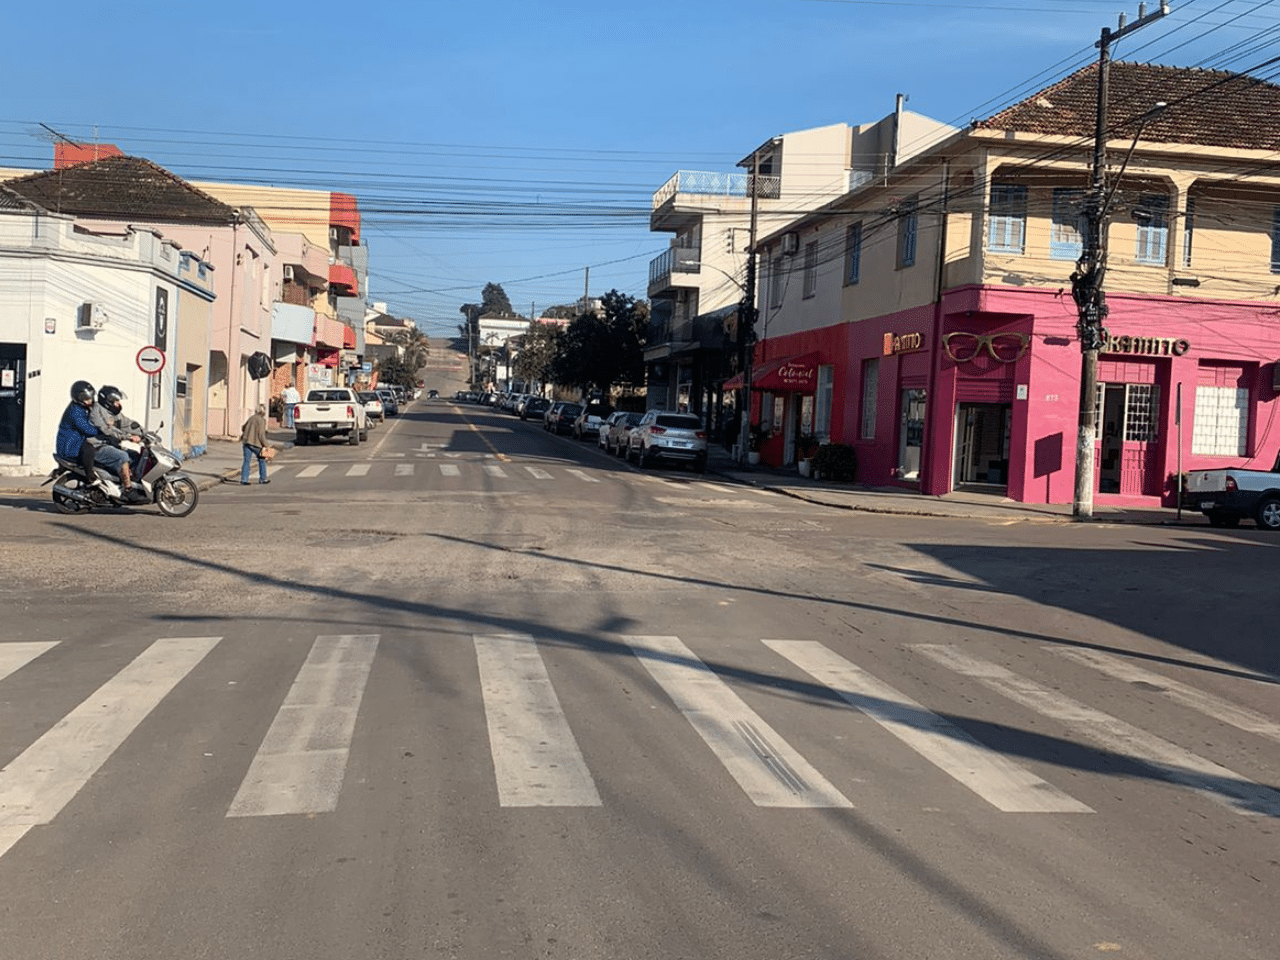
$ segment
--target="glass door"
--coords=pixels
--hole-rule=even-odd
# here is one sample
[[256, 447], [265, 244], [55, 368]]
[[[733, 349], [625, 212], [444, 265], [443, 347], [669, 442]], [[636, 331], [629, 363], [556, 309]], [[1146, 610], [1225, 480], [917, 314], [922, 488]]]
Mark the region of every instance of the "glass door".
[[902, 479], [918, 480], [921, 463], [926, 409], [926, 391], [922, 389], [906, 389], [901, 392], [901, 408], [900, 449], [898, 474]]
[[0, 454], [22, 456], [24, 441], [25, 367], [26, 344], [0, 343]]

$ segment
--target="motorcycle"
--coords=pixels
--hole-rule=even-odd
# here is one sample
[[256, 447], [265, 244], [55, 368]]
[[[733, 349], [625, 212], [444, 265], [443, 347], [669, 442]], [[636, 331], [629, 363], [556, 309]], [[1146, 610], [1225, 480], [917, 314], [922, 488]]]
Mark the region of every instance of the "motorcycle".
[[79, 462], [54, 455], [58, 466], [41, 486], [53, 483], [52, 498], [56, 509], [63, 514], [77, 514], [101, 507], [116, 506], [139, 506], [153, 502], [163, 515], [169, 517], [185, 517], [195, 509], [198, 501], [198, 487], [190, 477], [180, 471], [180, 459], [161, 444], [159, 434], [141, 429], [139, 444], [124, 444], [124, 449], [135, 449], [139, 456], [133, 472], [142, 495], [131, 500], [121, 488], [120, 481], [109, 471], [97, 466], [94, 477], [87, 476]]

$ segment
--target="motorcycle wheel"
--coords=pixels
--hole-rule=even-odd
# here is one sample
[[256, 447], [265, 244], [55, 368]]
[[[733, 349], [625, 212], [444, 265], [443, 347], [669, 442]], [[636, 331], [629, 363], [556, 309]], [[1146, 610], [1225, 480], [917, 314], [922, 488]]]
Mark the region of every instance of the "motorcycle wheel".
[[163, 515], [176, 518], [185, 517], [195, 509], [198, 501], [198, 488], [190, 478], [182, 477], [171, 481], [163, 481], [156, 495], [156, 503]]
[[[88, 505], [72, 499], [54, 491], [52, 497], [55, 508], [59, 513], [70, 515], [81, 513], [90, 509]], [[67, 481], [74, 484], [77, 489], [81, 485], [76, 481]]]

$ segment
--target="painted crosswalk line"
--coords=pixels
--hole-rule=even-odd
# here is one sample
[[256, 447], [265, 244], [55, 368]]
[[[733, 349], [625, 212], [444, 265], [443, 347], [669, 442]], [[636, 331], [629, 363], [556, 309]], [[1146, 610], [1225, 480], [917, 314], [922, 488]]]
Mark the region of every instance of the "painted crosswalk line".
[[552, 475], [548, 472], [539, 468], [531, 466], [526, 466], [525, 468], [536, 480], [551, 480], [553, 479]]
[[57, 645], [57, 641], [49, 642], [22, 642], [0, 643], [0, 680], [20, 669], [30, 662]]
[[1173, 743], [1008, 670], [947, 645], [922, 644], [909, 647], [937, 664], [971, 679], [1030, 710], [1058, 722], [1078, 736], [1106, 750], [1140, 764], [1160, 778], [1189, 788], [1242, 814], [1263, 814], [1273, 817], [1280, 816], [1280, 791], [1254, 782], [1221, 765], [1197, 755]]
[[625, 636], [625, 642], [754, 803], [763, 807], [849, 807], [853, 804], [800, 755], [676, 636]]
[[563, 711], [535, 642], [527, 635], [473, 636], [476, 652], [492, 758], [500, 804], [505, 807], [601, 806], [601, 799]]
[[599, 479], [588, 474], [584, 471], [578, 469], [566, 468], [565, 472], [579, 479], [587, 482], [596, 483], [600, 482]]
[[379, 641], [377, 635], [318, 636], [267, 733], [229, 809], [227, 817], [248, 817], [331, 812], [336, 809], [361, 700]]
[[299, 472], [298, 477], [300, 479], [312, 478], [318, 476], [327, 468], [328, 464], [315, 464], [305, 468]]
[[484, 472], [490, 476], [500, 478], [507, 478], [508, 474], [500, 466], [492, 464], [484, 466]]
[[0, 772], [0, 857], [32, 827], [50, 823], [154, 708], [219, 643], [219, 636], [159, 639], [61, 720]]
[[415, 464], [411, 463], [401, 463], [395, 465], [394, 475], [398, 477], [406, 476], [410, 476], [414, 474]]
[[1002, 812], [1089, 813], [1092, 809], [973, 738], [955, 725], [815, 641], [766, 640], [762, 642], [823, 684], [925, 758]]
[[460, 468], [456, 465], [451, 463], [443, 463], [439, 465], [439, 471], [444, 476], [456, 477], [461, 475]]
[[1129, 684], [1144, 684], [1146, 689], [1191, 709], [1247, 732], [1254, 733], [1280, 743], [1280, 724], [1264, 715], [1214, 694], [1203, 691], [1157, 673], [1143, 669], [1117, 656], [1098, 651], [1074, 648], [1045, 647], [1055, 653]]
[[368, 463], [354, 464], [348, 469], [345, 475], [349, 477], [362, 477], [368, 474], [372, 465]]

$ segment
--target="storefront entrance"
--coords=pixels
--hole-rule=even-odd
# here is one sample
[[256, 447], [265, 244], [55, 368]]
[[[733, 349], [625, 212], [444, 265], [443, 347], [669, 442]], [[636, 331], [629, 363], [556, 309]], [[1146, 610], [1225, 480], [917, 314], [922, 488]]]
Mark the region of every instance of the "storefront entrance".
[[990, 485], [1008, 487], [1009, 448], [1012, 418], [1012, 404], [978, 403], [959, 403], [956, 412], [953, 488], [969, 485]]
[[900, 413], [899, 464], [898, 472], [901, 479], [918, 481], [921, 466], [926, 412], [926, 389], [903, 389], [901, 393]]
[[1097, 426], [1099, 445], [1097, 452], [1098, 492], [1131, 495], [1158, 495], [1160, 491], [1160, 478], [1156, 469], [1158, 448], [1158, 420], [1160, 405], [1159, 385], [1148, 383], [1099, 383], [1098, 388], [1098, 404], [1099, 418]]
[[26, 344], [0, 343], [0, 455], [12, 455], [21, 456], [23, 452], [26, 368]]

